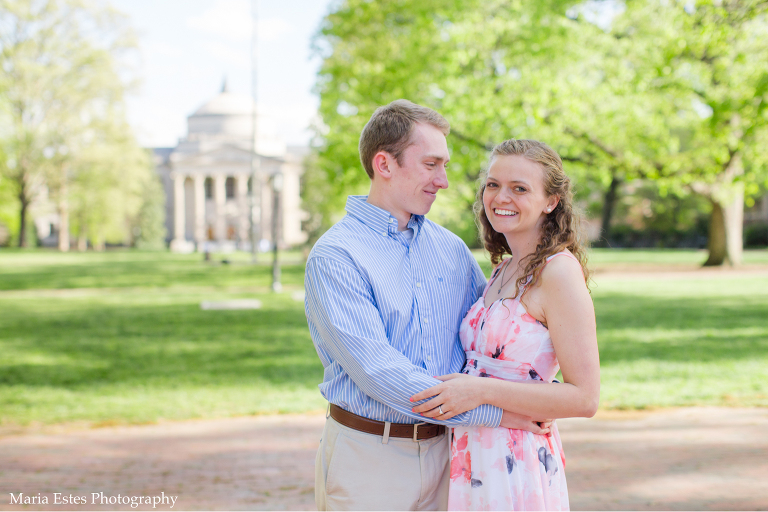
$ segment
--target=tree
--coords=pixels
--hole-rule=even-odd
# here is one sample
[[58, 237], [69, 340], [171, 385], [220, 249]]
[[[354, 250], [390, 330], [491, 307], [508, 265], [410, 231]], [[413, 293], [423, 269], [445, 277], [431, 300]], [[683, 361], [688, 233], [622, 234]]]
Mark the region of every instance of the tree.
[[763, 148], [758, 144], [768, 125], [766, 106], [768, 99], [768, 45], [764, 44], [768, 36], [768, 2], [753, 0], [710, 0], [694, 2], [629, 2], [625, 13], [617, 19], [616, 36], [628, 36], [653, 51], [645, 66], [658, 91], [669, 91], [683, 100], [676, 116], [685, 120], [678, 134], [679, 148], [664, 166], [679, 185], [686, 186], [708, 198], [712, 207], [708, 240], [709, 256], [705, 265], [720, 265], [726, 260], [735, 265], [741, 262], [744, 190], [754, 191], [767, 175]]
[[[0, 0], [0, 90], [5, 99], [3, 112], [8, 128], [0, 134], [9, 156], [3, 172], [15, 186], [19, 207], [19, 246], [25, 247], [29, 208], [37, 188], [45, 186], [57, 203], [60, 216], [60, 249], [67, 251], [72, 195], [83, 205], [86, 197], [91, 201], [104, 201], [105, 208], [132, 202], [121, 190], [125, 185], [107, 176], [126, 169], [125, 163], [136, 160], [123, 151], [136, 152], [135, 142], [125, 119], [123, 99], [129, 67], [121, 60], [134, 46], [133, 35], [122, 17], [101, 3], [82, 0]], [[110, 230], [101, 209], [95, 207], [87, 223], [97, 246], [103, 245], [103, 233]], [[131, 179], [130, 172], [120, 179]], [[148, 164], [143, 172], [150, 173]]]
[[375, 107], [402, 96], [437, 109], [449, 119], [453, 128], [448, 142], [452, 149], [450, 206], [436, 202], [435, 211], [473, 232], [468, 207], [474, 196], [476, 176], [493, 144], [510, 137], [543, 139], [559, 151], [579, 186], [598, 186], [603, 190], [602, 231], [607, 236], [621, 183], [640, 178], [655, 184], [661, 193], [681, 194], [692, 188], [711, 197], [710, 264], [720, 264], [727, 244], [732, 262], [738, 263], [740, 247], [740, 202], [732, 202], [764, 176], [765, 158], [755, 141], [764, 137], [765, 118], [766, 3], [755, 0], [694, 2], [645, 0], [626, 3], [502, 0], [368, 2], [364, 0], [347, 0], [327, 17], [315, 44], [324, 61], [318, 78], [323, 123], [318, 163], [339, 202], [347, 192], [365, 187], [366, 176], [359, 170], [356, 151], [357, 135]]
[[315, 45], [324, 59], [317, 86], [321, 99], [320, 113], [328, 130], [322, 132], [319, 165], [342, 198], [345, 192], [365, 185], [366, 176], [359, 171], [356, 150], [357, 135], [375, 107], [402, 96], [437, 109], [451, 121], [451, 187], [434, 209], [436, 216], [447, 218], [470, 243], [476, 235], [469, 210], [475, 194], [477, 176], [493, 145], [507, 138], [539, 138], [559, 151], [582, 185], [590, 182], [606, 189], [604, 223], [607, 228], [619, 183], [625, 179], [658, 175], [663, 168], [658, 162], [670, 148], [663, 142], [673, 104], [650, 92], [642, 77], [627, 69], [624, 57], [628, 43], [617, 41], [612, 35], [580, 14], [579, 2], [557, 1], [538, 2], [514, 0], [436, 2], [408, 1], [377, 3], [349, 0], [327, 18]]

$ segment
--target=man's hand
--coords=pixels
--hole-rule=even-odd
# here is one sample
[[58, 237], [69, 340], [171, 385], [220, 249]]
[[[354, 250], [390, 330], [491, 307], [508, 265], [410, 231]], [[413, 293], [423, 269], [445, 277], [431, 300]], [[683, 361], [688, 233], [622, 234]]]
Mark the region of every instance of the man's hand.
[[543, 420], [537, 421], [530, 417], [504, 410], [503, 413], [500, 427], [523, 430], [531, 432], [535, 434], [546, 435], [550, 433], [553, 420]]

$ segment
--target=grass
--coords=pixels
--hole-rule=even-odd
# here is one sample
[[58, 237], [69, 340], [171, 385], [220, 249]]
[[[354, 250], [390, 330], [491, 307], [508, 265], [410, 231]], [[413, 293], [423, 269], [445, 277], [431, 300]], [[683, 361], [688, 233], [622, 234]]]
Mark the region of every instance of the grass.
[[[322, 410], [325, 404], [317, 389], [323, 372], [307, 330], [302, 301], [295, 295], [302, 290], [303, 270], [298, 253], [286, 256], [283, 271], [284, 293], [270, 294], [271, 268], [266, 257], [256, 265], [246, 264], [247, 255], [216, 256], [207, 264], [198, 256], [124, 251], [64, 255], [45, 251], [1, 251], [0, 256], [0, 425], [22, 425], [82, 421], [100, 424], [153, 422], [160, 420]], [[593, 293], [597, 315], [602, 368], [602, 408], [639, 408], [711, 404], [715, 405], [768, 406], [768, 282], [764, 272], [751, 277], [710, 276], [667, 279], [597, 275]], [[591, 261], [602, 267], [636, 265], [696, 265], [703, 257], [698, 251], [595, 251]], [[199, 301], [246, 297], [262, 299], [263, 309], [246, 311], [201, 311]], [[744, 260], [768, 267], [768, 251], [753, 251]]]

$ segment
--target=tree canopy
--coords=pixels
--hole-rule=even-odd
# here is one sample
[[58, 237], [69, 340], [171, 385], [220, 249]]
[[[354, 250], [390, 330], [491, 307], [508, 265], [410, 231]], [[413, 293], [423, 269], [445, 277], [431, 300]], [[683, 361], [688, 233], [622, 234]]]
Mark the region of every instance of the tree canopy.
[[[628, 3], [506, 0], [445, 2], [406, 0], [374, 2], [347, 0], [327, 17], [314, 43], [323, 60], [317, 83], [322, 121], [317, 165], [333, 199], [325, 212], [340, 208], [347, 193], [367, 188], [367, 178], [360, 168], [356, 147], [361, 128], [376, 107], [402, 97], [435, 108], [451, 122], [451, 187], [434, 214], [469, 241], [475, 237], [469, 208], [476, 189], [476, 179], [493, 145], [508, 138], [533, 138], [545, 141], [559, 151], [584, 198], [596, 194], [601, 197], [604, 229], [608, 226], [618, 184], [638, 178], [654, 181], [663, 191], [700, 192], [716, 183], [728, 151], [720, 142], [736, 138], [753, 184], [765, 179], [765, 163], [755, 142], [763, 135], [764, 113], [757, 105], [765, 95], [760, 85], [765, 68], [759, 42], [766, 25], [763, 2], [664, 2], [649, 0]], [[731, 130], [736, 110], [740, 124], [754, 126], [749, 134]]]

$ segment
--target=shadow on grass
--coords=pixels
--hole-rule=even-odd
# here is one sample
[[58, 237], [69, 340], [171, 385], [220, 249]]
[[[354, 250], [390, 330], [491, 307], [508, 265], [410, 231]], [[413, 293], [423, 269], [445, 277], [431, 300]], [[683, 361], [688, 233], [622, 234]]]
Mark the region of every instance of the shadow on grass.
[[88, 304], [75, 310], [53, 312], [48, 315], [19, 316], [2, 322], [5, 357], [0, 358], [0, 384], [55, 387], [72, 389], [118, 383], [138, 386], [176, 387], [203, 385], [246, 385], [250, 383], [266, 383], [276, 386], [314, 388], [322, 379], [322, 368], [310, 338], [301, 303], [287, 302], [278, 308], [246, 311], [201, 311], [197, 305], [143, 306], [111, 306]]
[[641, 297], [619, 294], [605, 294], [595, 298], [601, 361], [602, 365], [646, 359], [675, 362], [711, 362], [744, 359], [765, 358], [768, 353], [768, 326], [766, 322], [766, 297], [743, 296], [739, 297], [711, 297], [685, 300]]
[[[76, 264], [22, 265], [0, 269], [0, 290], [12, 290], [123, 287], [167, 287], [182, 284], [186, 286], [213, 286], [270, 287], [272, 276], [272, 265], [262, 264], [253, 265], [245, 263], [222, 264], [218, 262], [204, 263], [197, 258], [175, 259], [165, 256], [150, 260], [84, 261]], [[296, 264], [282, 265], [283, 285], [303, 286], [304, 266]]]

